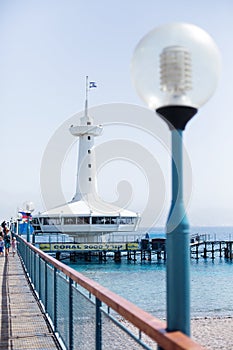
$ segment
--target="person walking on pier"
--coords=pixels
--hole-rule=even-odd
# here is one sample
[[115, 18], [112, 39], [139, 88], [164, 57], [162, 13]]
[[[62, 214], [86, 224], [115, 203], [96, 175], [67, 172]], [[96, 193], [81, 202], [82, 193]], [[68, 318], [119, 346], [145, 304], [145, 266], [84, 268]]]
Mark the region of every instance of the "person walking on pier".
[[12, 245], [12, 249], [13, 257], [14, 257], [17, 250], [17, 246], [18, 242], [17, 243], [16, 237], [13, 237], [11, 244]]
[[9, 254], [9, 250], [11, 246], [11, 237], [9, 228], [6, 228], [6, 233], [4, 237], [5, 252], [5, 256], [8, 257]]

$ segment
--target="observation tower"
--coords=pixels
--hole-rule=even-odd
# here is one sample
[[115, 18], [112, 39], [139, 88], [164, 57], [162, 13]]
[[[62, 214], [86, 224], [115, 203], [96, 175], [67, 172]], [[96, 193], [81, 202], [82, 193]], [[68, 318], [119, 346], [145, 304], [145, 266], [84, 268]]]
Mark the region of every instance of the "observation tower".
[[76, 190], [74, 196], [70, 202], [58, 206], [33, 217], [33, 226], [36, 233], [54, 234], [63, 233], [75, 238], [75, 242], [102, 242], [110, 240], [113, 241], [125, 239], [125, 237], [137, 230], [140, 220], [140, 216], [136, 213], [123, 208], [117, 207], [100, 199], [97, 193], [96, 166], [94, 142], [95, 137], [100, 136], [103, 130], [103, 126], [94, 124], [94, 119], [88, 115], [88, 93], [90, 84], [87, 76], [86, 79], [86, 94], [84, 115], [80, 119], [80, 125], [74, 126], [72, 125], [69, 129], [72, 135], [79, 138]]

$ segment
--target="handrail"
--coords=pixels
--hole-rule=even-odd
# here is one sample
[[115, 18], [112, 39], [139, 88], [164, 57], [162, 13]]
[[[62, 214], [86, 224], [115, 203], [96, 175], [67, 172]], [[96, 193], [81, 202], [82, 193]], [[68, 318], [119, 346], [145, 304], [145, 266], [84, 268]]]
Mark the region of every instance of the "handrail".
[[157, 342], [160, 347], [167, 350], [204, 350], [204, 347], [203, 347], [181, 332], [177, 331], [168, 332], [166, 329], [166, 323], [156, 318], [127, 300], [104, 287], [80, 273], [45, 253], [31, 244], [21, 237], [18, 237], [44, 260], [52, 265], [92, 294], [97, 298], [126, 319], [144, 333], [156, 342]]

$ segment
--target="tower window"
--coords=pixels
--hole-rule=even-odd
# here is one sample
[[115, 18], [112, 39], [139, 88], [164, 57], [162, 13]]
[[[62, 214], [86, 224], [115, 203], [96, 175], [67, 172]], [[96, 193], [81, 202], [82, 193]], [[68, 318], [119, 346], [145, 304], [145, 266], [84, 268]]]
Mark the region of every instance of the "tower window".
[[91, 168], [91, 164], [88, 164], [88, 167]]
[[91, 181], [91, 177], [89, 177], [89, 181]]
[[92, 153], [91, 152], [91, 150], [88, 150], [88, 154]]
[[91, 140], [91, 136], [86, 137], [89, 139], [87, 140]]

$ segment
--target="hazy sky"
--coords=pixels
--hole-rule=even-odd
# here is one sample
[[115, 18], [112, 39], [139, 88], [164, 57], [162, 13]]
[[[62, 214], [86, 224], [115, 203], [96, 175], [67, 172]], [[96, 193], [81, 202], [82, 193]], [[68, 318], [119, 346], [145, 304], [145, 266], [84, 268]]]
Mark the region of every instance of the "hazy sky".
[[[181, 21], [196, 24], [208, 32], [214, 39], [222, 54], [222, 76], [215, 94], [188, 125], [184, 135], [184, 142], [192, 167], [192, 194], [188, 210], [189, 221], [194, 225], [232, 225], [233, 217], [233, 167], [232, 163], [233, 141], [232, 133], [233, 119], [231, 108], [232, 103], [233, 59], [233, 2], [229, 0], [184, 1], [126, 0], [102, 0], [96, 1], [66, 0], [0, 0], [0, 104], [1, 126], [0, 144], [1, 164], [0, 201], [0, 218], [8, 218], [15, 215], [18, 207], [26, 200], [34, 201], [37, 212], [43, 210], [43, 202], [41, 197], [40, 174], [43, 155], [56, 130], [73, 115], [83, 109], [85, 94], [85, 75], [97, 82], [98, 88], [90, 91], [90, 106], [94, 106], [119, 103], [122, 107], [124, 104], [137, 105], [146, 108], [137, 95], [131, 83], [130, 70], [130, 62], [134, 48], [142, 36], [155, 27], [168, 22]], [[130, 204], [130, 209], [143, 212], [149, 192], [147, 175], [143, 165], [121, 159], [101, 165], [99, 176], [99, 191], [105, 200], [116, 200], [116, 187], [118, 182], [125, 180], [131, 184], [133, 193]], [[97, 142], [98, 146], [112, 139], [130, 139], [147, 149], [153, 154], [161, 168], [166, 187], [166, 197], [158, 224], [164, 224], [170, 201], [170, 161], [168, 153], [160, 151], [146, 132], [140, 135], [141, 129], [133, 126], [133, 117], [128, 128], [122, 125], [114, 126], [111, 118], [111, 123]], [[63, 194], [67, 200], [71, 199], [75, 190], [76, 158], [76, 145], [68, 149], [61, 169]], [[165, 132], [169, 138], [169, 132], [164, 125]], [[106, 124], [107, 117], [106, 112], [103, 118]], [[99, 115], [98, 122], [102, 122]]]

